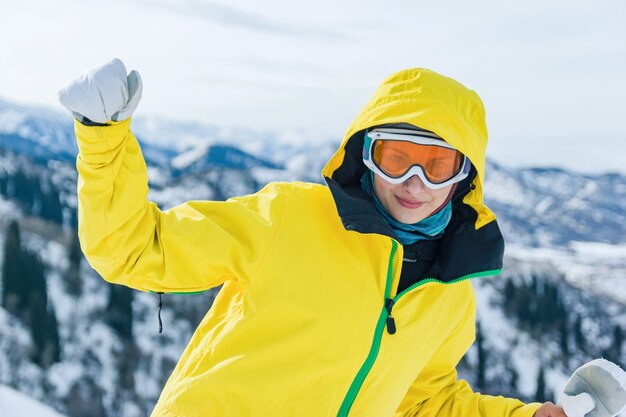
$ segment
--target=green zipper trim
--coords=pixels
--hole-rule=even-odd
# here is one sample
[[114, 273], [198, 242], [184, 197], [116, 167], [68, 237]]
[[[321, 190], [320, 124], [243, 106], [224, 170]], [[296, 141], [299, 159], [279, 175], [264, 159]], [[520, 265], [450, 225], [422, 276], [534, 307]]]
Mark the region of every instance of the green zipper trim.
[[417, 283], [412, 285], [394, 297], [394, 303], [402, 296], [412, 290], [427, 283], [436, 282], [442, 284], [453, 284], [474, 278], [478, 278], [498, 275], [501, 271], [501, 269], [491, 270], [485, 271], [469, 274], [459, 278], [446, 282], [438, 280], [434, 278], [429, 278], [422, 280]]
[[[358, 372], [350, 387], [338, 412], [338, 417], [347, 417], [354, 402], [369, 372], [373, 366], [379, 351], [383, 333], [386, 326], [386, 321], [388, 313], [384, 304], [376, 326], [374, 337], [370, 351], [365, 361]], [[441, 281], [434, 278], [429, 278], [412, 285], [394, 297], [394, 303], [401, 297], [413, 289], [430, 282], [437, 282], [443, 284], [453, 284], [473, 278], [483, 277], [496, 275], [500, 273], [502, 269], [496, 269], [469, 274], [448, 282]], [[385, 291], [385, 301], [389, 298], [391, 289], [391, 284], [393, 277], [393, 262], [398, 243], [392, 239], [392, 249], [388, 269], [386, 286]]]
[[[382, 339], [383, 332], [386, 325], [387, 311], [384, 303], [377, 323], [371, 348], [367, 357], [352, 383], [338, 413], [337, 417], [347, 417], [359, 391], [364, 381], [372, 367], [377, 357]], [[385, 288], [385, 301], [389, 298], [391, 289], [391, 284], [393, 277], [393, 263], [398, 244], [395, 240], [392, 240], [392, 247], [390, 259], [388, 267], [386, 287]]]

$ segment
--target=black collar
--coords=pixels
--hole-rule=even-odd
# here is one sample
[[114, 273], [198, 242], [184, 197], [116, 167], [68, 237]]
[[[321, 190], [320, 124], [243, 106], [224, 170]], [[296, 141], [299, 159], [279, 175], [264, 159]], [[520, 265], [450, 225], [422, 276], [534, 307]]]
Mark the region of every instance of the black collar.
[[[479, 229], [475, 229], [477, 214], [472, 207], [464, 203], [463, 199], [471, 189], [471, 184], [477, 173], [473, 166], [470, 174], [456, 189], [452, 202], [452, 218], [440, 241], [438, 260], [439, 270], [437, 279], [446, 282], [490, 271], [499, 271], [502, 267], [502, 261], [504, 250], [504, 241], [496, 221], [492, 221]], [[362, 135], [357, 133], [346, 144], [344, 162], [333, 174], [332, 178], [324, 177], [335, 202], [338, 214], [346, 230], [367, 234], [374, 233], [396, 238], [391, 228], [375, 207], [371, 197], [361, 189], [360, 180], [366, 169], [361, 158], [363, 143]]]

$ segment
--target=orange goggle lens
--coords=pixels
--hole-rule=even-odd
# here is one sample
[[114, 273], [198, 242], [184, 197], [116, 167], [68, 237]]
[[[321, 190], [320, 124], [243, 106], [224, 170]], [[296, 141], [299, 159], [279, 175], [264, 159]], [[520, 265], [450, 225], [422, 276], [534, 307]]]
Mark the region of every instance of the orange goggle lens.
[[436, 184], [444, 182], [454, 177], [462, 169], [463, 155], [457, 150], [441, 146], [420, 144], [398, 140], [377, 140], [373, 143], [372, 160], [381, 171], [392, 178], [399, 178], [403, 175], [413, 166], [417, 165], [421, 167], [429, 181]]

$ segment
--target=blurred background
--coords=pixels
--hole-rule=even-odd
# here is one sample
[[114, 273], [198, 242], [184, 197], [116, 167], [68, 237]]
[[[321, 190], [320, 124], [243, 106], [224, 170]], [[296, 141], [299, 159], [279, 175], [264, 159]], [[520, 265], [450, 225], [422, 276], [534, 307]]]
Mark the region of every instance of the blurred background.
[[84, 1], [0, 0], [0, 407], [6, 415], [135, 417], [148, 415], [194, 329], [210, 306], [216, 291], [192, 296], [164, 295], [164, 334], [158, 335], [157, 297], [104, 283], [81, 256], [76, 236], [76, 149], [71, 118], [56, 101], [56, 90], [84, 71], [118, 57], [143, 76], [144, 94], [132, 124], [149, 166], [150, 196], [163, 210], [190, 199], [221, 199], [254, 192], [273, 179], [322, 182], [320, 172], [354, 117], [384, 79], [397, 70], [418, 66], [444, 73], [478, 92], [486, 106], [489, 131], [486, 202], [496, 214], [508, 245], [501, 277], [474, 281], [479, 302], [478, 339], [458, 369], [477, 391], [535, 401], [555, 400], [571, 372], [586, 361], [601, 356], [625, 365], [626, 295], [626, 126], [623, 122], [626, 92], [626, 4], [619, 1], [528, 1], [523, 3], [443, 1], [431, 4], [402, 0], [391, 3], [363, 1], [293, 3], [282, 0], [265, 1], [141, 0]]

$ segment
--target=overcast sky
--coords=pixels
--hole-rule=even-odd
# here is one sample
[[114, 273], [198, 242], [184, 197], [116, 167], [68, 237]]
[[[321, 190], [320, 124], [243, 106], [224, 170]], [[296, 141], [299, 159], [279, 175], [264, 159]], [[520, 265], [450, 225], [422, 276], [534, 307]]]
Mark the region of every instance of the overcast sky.
[[449, 76], [477, 91], [485, 103], [490, 133], [489, 156], [506, 165], [548, 165], [565, 167], [583, 172], [626, 171], [626, 4], [623, 0], [567, 1], [530, 0], [523, 2], [488, 1], [484, 0], [423, 2], [415, 1], [318, 0], [305, 2], [282, 0], [106, 0], [0, 0], [0, 97], [26, 104], [45, 104], [60, 110], [55, 91], [84, 70], [119, 56], [130, 69], [138, 69], [144, 81], [144, 95], [137, 114], [196, 120], [214, 124], [264, 129], [300, 128], [340, 139], [350, 123], [384, 78], [398, 70], [410, 67], [427, 67]]

